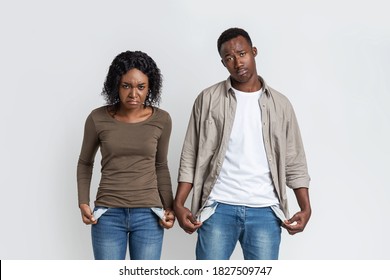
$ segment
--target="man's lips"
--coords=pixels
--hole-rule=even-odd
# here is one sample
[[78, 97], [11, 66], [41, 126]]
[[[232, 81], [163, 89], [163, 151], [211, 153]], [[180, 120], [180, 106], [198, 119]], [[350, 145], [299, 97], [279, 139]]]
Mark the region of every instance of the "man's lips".
[[242, 76], [246, 74], [248, 72], [247, 69], [239, 69], [237, 72], [238, 75]]

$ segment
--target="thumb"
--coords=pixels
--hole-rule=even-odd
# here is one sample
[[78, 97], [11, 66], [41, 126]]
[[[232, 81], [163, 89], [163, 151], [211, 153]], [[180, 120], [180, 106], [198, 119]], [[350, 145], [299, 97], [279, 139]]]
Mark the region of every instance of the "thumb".
[[196, 221], [196, 220], [192, 214], [191, 212], [187, 215], [189, 216], [187, 216], [191, 223], [195, 223]]
[[293, 216], [288, 220], [287, 221], [288, 224], [291, 225], [296, 225], [298, 220], [299, 220], [297, 216], [295, 215]]
[[91, 210], [90, 207], [83, 207], [82, 210], [82, 212], [84, 216], [92, 221], [95, 221], [95, 218], [94, 218]]

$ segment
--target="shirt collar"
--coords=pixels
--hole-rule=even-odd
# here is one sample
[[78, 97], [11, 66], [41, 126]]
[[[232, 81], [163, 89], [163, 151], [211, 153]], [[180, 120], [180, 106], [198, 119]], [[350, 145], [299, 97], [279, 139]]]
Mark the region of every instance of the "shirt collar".
[[[270, 94], [269, 86], [268, 88], [268, 86], [264, 80], [261, 76], [258, 76], [258, 78], [260, 81], [262, 85], [263, 91], [267, 96], [268, 98]], [[231, 80], [229, 75], [225, 83], [227, 91], [226, 92], [226, 98], [230, 92], [230, 94], [231, 94], [235, 93], [232, 91], [234, 90], [231, 84]]]

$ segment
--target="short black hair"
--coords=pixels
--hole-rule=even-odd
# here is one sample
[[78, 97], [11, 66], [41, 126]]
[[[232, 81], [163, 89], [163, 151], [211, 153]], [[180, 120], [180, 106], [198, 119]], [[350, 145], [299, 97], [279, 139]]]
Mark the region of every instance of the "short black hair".
[[159, 104], [161, 97], [162, 79], [162, 75], [154, 60], [147, 54], [141, 51], [125, 51], [116, 56], [110, 65], [103, 88], [102, 94], [108, 105], [115, 105], [120, 102], [119, 93], [120, 79], [121, 81], [122, 76], [132, 69], [137, 69], [144, 73], [148, 77], [149, 89], [148, 95], [145, 101], [145, 106], [151, 106]]
[[244, 29], [238, 28], [230, 28], [226, 30], [219, 36], [217, 43], [217, 47], [219, 55], [220, 53], [220, 52], [222, 44], [230, 40], [239, 36], [243, 36], [247, 41], [252, 48], [252, 43], [251, 39], [249, 35]]

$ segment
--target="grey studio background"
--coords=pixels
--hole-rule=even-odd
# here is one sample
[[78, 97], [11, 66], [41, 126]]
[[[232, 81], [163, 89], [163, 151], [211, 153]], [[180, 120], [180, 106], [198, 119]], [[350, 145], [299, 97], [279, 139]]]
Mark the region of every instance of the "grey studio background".
[[[76, 166], [81, 145], [84, 122], [91, 110], [105, 103], [100, 93], [109, 64], [116, 55], [125, 50], [143, 50], [155, 59], [165, 77], [161, 107], [169, 112], [173, 120], [169, 157], [169, 164], [175, 193], [178, 164], [182, 143], [194, 99], [202, 89], [227, 78], [228, 74], [220, 62], [215, 41], [225, 28], [239, 26], [248, 31], [259, 51], [257, 58], [258, 71], [270, 85], [288, 96], [296, 111], [304, 141], [311, 178], [312, 217], [305, 232], [292, 237], [283, 231], [280, 259], [337, 259], [390, 259], [389, 224], [385, 221], [390, 211], [390, 194], [388, 178], [390, 149], [389, 121], [390, 117], [390, 22], [387, 15], [386, 1], [313, 1], [205, 0], [187, 1], [175, 0], [153, 1], [96, 0], [76, 1], [17, 0], [0, 2], [0, 29], [1, 35], [0, 74], [2, 105], [1, 113], [0, 254], [0, 259], [93, 259], [89, 227], [82, 223], [77, 203], [76, 180]], [[162, 259], [194, 259], [195, 236], [184, 233], [176, 223], [173, 229], [166, 231]], [[96, 159], [92, 191], [94, 197], [99, 178], [100, 154]], [[291, 190], [291, 213], [297, 210]], [[241, 259], [241, 250], [236, 250], [232, 258]]]

